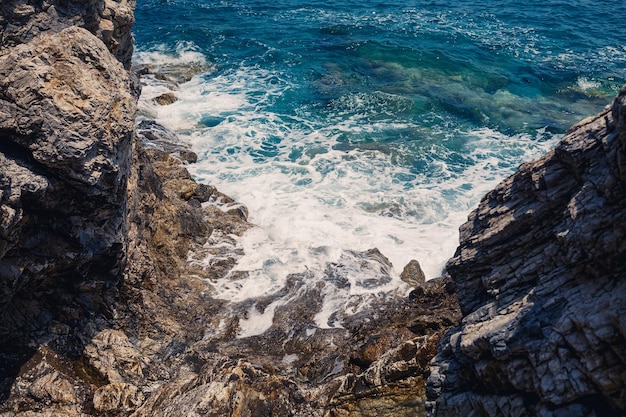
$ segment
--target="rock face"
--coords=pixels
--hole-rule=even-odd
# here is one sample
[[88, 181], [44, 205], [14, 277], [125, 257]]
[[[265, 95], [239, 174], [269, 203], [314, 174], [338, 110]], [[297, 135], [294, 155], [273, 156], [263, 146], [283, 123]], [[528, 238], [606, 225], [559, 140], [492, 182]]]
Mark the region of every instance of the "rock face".
[[487, 195], [461, 228], [460, 248], [446, 266], [454, 281], [464, 318], [461, 326], [449, 334], [434, 362], [428, 384], [433, 416], [623, 416], [626, 408], [626, 222], [626, 91], [625, 86], [611, 107], [573, 127], [554, 150], [538, 161], [523, 164], [516, 173]]
[[[128, 77], [120, 65], [96, 38], [80, 28], [69, 28], [16, 47], [0, 57], [0, 88], [3, 92], [1, 97], [0, 126], [2, 158], [2, 231], [0, 243], [1, 272], [4, 277], [12, 277], [11, 287], [16, 289], [28, 285], [24, 281], [29, 275], [46, 273], [51, 280], [56, 271], [64, 269], [64, 262], [76, 267], [84, 257], [85, 269], [94, 257], [109, 258], [98, 268], [111, 269], [119, 262], [123, 246], [126, 179], [129, 173], [130, 147], [133, 134], [135, 101], [130, 94]], [[59, 261], [51, 267], [49, 257]]]
[[[116, 284], [123, 269], [127, 243], [127, 181], [131, 171], [131, 150], [135, 126], [136, 97], [132, 96], [134, 78], [123, 66], [130, 67], [132, 10], [126, 1], [101, 1], [3, 1], [0, 7], [0, 358], [0, 399], [6, 399], [12, 380], [24, 363], [26, 385], [47, 386], [58, 380], [73, 384], [74, 376], [64, 377], [72, 367], [58, 364], [80, 354], [84, 343], [81, 339], [90, 329], [81, 329], [111, 314], [111, 300], [117, 296]], [[43, 399], [57, 394], [45, 391], [27, 394]], [[85, 390], [81, 389], [75, 404], [83, 404]], [[103, 30], [110, 23], [114, 28], [109, 38]], [[47, 382], [33, 382], [37, 376], [53, 378]], [[64, 353], [58, 361], [49, 349]], [[23, 392], [19, 380], [14, 387], [16, 393]]]
[[50, 316], [63, 315], [64, 299], [68, 294], [81, 295], [81, 303], [95, 310], [108, 308], [99, 298], [108, 291], [113, 291], [125, 254], [126, 214], [126, 184], [129, 171], [134, 124], [135, 99], [131, 96], [129, 75], [100, 41], [84, 29], [73, 27], [39, 37], [5, 51], [0, 56], [0, 203], [0, 312], [3, 324], [0, 333], [5, 341], [21, 338], [21, 334], [50, 321]]
[[65, 28], [75, 26], [84, 28], [100, 39], [107, 47], [110, 52], [123, 64], [126, 69], [130, 69], [133, 50], [132, 26], [134, 22], [134, 16], [135, 0], [32, 0], [28, 1], [20, 0], [4, 0], [0, 6], [0, 27], [2, 34], [0, 38], [0, 46], [6, 48], [29, 42], [33, 39], [43, 34], [48, 35], [59, 31]]
[[[130, 72], [130, 3], [123, 1], [11, 1], [0, 4], [2, 32], [0, 56], [0, 330], [0, 414], [11, 416], [101, 416], [214, 415], [375, 416], [424, 415], [423, 394], [428, 363], [446, 328], [459, 323], [458, 305], [447, 278], [423, 283], [418, 263], [409, 268], [412, 281], [420, 285], [408, 298], [398, 291], [378, 294], [373, 289], [391, 282], [389, 261], [377, 250], [345, 253], [338, 264], [329, 264], [322, 285], [313, 288], [306, 274], [292, 274], [283, 288], [273, 295], [236, 301], [216, 297], [214, 285], [236, 285], [248, 272], [232, 270], [243, 250], [238, 240], [250, 227], [246, 208], [208, 185], [195, 183], [183, 165], [197, 158], [171, 131], [149, 120], [140, 120], [136, 127], [136, 84]], [[349, 290], [352, 281], [371, 293], [367, 304], [355, 298], [358, 314], [336, 311], [319, 326], [315, 323], [326, 295]], [[170, 68], [162, 78], [172, 85], [188, 78], [195, 68]], [[254, 319], [265, 315], [261, 330]], [[156, 78], [153, 69], [143, 71]]]

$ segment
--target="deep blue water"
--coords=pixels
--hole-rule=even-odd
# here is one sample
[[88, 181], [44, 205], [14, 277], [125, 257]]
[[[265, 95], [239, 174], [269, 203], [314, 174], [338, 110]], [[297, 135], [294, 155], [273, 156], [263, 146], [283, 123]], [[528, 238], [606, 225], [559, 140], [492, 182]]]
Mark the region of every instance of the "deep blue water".
[[484, 193], [524, 161], [546, 153], [572, 124], [604, 108], [626, 80], [626, 1], [467, 1], [278, 1], [138, 0], [135, 25], [136, 61], [165, 65], [205, 65], [205, 70], [174, 92], [180, 100], [171, 106], [152, 106], [149, 99], [168, 89], [156, 81], [144, 87], [144, 111], [178, 132], [200, 154], [200, 162], [190, 168], [197, 179], [211, 183], [250, 207], [252, 221], [265, 230], [243, 242], [249, 257], [242, 263], [278, 286], [287, 271], [322, 268], [325, 262], [337, 258], [341, 250], [377, 247], [392, 260], [398, 272], [411, 257], [419, 260], [430, 277], [437, 274], [456, 246], [457, 228]]

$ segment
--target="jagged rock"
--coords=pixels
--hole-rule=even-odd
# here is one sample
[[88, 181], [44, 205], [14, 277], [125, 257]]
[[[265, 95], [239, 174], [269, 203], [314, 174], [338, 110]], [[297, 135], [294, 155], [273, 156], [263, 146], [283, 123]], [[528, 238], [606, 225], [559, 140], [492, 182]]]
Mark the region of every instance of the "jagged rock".
[[[0, 3], [0, 174], [0, 402], [0, 409], [24, 415], [79, 415], [90, 410], [93, 394], [92, 382], [100, 383], [90, 367], [76, 365], [87, 341], [108, 323], [126, 253], [126, 190], [130, 169], [136, 99], [133, 95], [133, 77], [122, 64], [130, 67], [131, 45], [132, 1], [10, 1]], [[96, 29], [105, 16], [111, 21], [101, 26], [108, 31], [113, 24], [113, 31], [107, 35]]]
[[94, 392], [93, 403], [95, 410], [101, 413], [105, 413], [128, 414], [134, 410], [144, 402], [144, 395], [140, 392], [136, 386], [127, 383], [115, 382], [101, 387]]
[[189, 416], [211, 415], [218, 416], [263, 416], [267, 415], [290, 416], [298, 415], [300, 408], [306, 408], [308, 413], [299, 415], [321, 416], [321, 412], [314, 413], [305, 402], [305, 398], [294, 383], [286, 378], [270, 374], [259, 367], [242, 360], [234, 360], [214, 354], [197, 375], [186, 375], [165, 385], [157, 392], [135, 413], [132, 417], [160, 417], [184, 415]]
[[12, 413], [8, 415], [17, 417], [31, 415], [79, 415], [85, 403], [89, 401], [93, 395], [93, 390], [92, 386], [74, 375], [71, 362], [60, 356], [47, 346], [41, 346], [29, 361], [24, 364], [22, 371], [12, 386], [11, 394], [4, 407]]
[[626, 90], [625, 86], [612, 106], [571, 128], [556, 149], [537, 161], [523, 164], [516, 173], [487, 195], [460, 230], [460, 246], [446, 267], [454, 281], [464, 317], [461, 327], [449, 334], [434, 362], [429, 380], [430, 416], [622, 416], [626, 407], [626, 305], [626, 222]]
[[173, 154], [179, 157], [182, 161], [193, 163], [197, 161], [197, 155], [191, 151], [190, 146], [184, 143], [177, 137], [175, 133], [152, 120], [140, 120], [137, 126], [137, 134], [140, 139], [143, 147], [149, 150], [152, 149], [169, 154]]
[[416, 260], [411, 260], [405, 267], [401, 275], [401, 279], [409, 284], [414, 286], [419, 285], [425, 282], [425, 275], [421, 268], [420, 263]]
[[[447, 328], [457, 323], [460, 315], [454, 294], [450, 290], [449, 279], [435, 279], [424, 284], [424, 297], [400, 298], [380, 303], [342, 320], [343, 328], [320, 329], [311, 324], [320, 302], [314, 302], [319, 293], [302, 296], [305, 277], [293, 276], [287, 294], [279, 294], [290, 301], [275, 310], [272, 326], [261, 334], [248, 337], [237, 337], [236, 319], [233, 328], [210, 326], [210, 321], [225, 322], [236, 307], [224, 305], [213, 312], [217, 317], [206, 318], [203, 340], [185, 344], [176, 354], [181, 362], [180, 371], [157, 388], [133, 416], [204, 415], [274, 415], [297, 416], [395, 416], [424, 415], [424, 391], [428, 363], [436, 351], [437, 343]], [[357, 360], [364, 347], [370, 346], [372, 339], [385, 341], [367, 361]], [[446, 326], [424, 326], [415, 331], [410, 330], [416, 321], [436, 323], [449, 320]], [[300, 294], [301, 298], [289, 295]]]
[[[60, 314], [67, 317], [85, 308], [92, 311], [106, 309], [105, 293], [117, 291], [113, 286], [125, 255], [126, 213], [126, 181], [129, 175], [130, 149], [134, 128], [135, 101], [131, 94], [128, 74], [101, 42], [86, 30], [74, 27], [40, 37], [5, 51], [0, 57], [0, 136], [1, 225], [0, 234], [0, 306], [3, 324], [0, 335], [14, 338]], [[70, 313], [71, 303], [62, 301], [67, 297], [80, 299], [77, 309]]]
[[162, 105], [169, 105], [174, 103], [178, 100], [176, 96], [172, 93], [165, 93], [158, 96], [154, 99], [157, 104]]
[[85, 348], [83, 354], [83, 360], [102, 375], [108, 381], [112, 383], [119, 383], [143, 378], [143, 370], [144, 366], [140, 352], [133, 345], [124, 333], [116, 330], [106, 329], [96, 335]]
[[104, 42], [110, 52], [128, 69], [130, 68], [133, 49], [132, 27], [134, 23], [134, 16], [135, 0], [79, 0], [57, 1], [31, 0], [26, 3], [22, 0], [4, 0], [0, 6], [0, 56], [3, 49], [26, 43], [43, 34], [47, 36], [69, 27], [77, 26], [85, 28]]
[[151, 76], [158, 80], [163, 81], [170, 85], [170, 89], [177, 89], [178, 85], [190, 81], [198, 73], [211, 71], [212, 67], [210, 64], [203, 62], [187, 62], [183, 63], [163, 63], [159, 64], [151, 63], [138, 64], [136, 70], [140, 76]]

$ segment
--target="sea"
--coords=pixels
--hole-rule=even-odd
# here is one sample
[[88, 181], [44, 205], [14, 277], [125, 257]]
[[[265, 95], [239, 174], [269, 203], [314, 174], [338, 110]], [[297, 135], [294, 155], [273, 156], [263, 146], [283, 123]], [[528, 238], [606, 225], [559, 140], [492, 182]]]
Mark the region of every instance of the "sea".
[[[417, 259], [428, 279], [439, 276], [458, 245], [458, 228], [489, 190], [516, 170], [520, 164], [546, 154], [572, 125], [606, 107], [626, 81], [626, 3], [622, 0], [527, 0], [523, 1], [415, 0], [306, 0], [137, 0], [134, 64], [188, 69], [193, 76], [175, 86], [145, 80], [141, 101], [142, 117], [150, 117], [177, 133], [199, 156], [198, 162], [187, 166], [196, 180], [215, 186], [249, 208], [249, 221], [257, 226], [237, 240], [244, 253], [235, 268], [250, 274], [234, 286], [214, 283], [216, 296], [235, 300], [279, 291], [289, 273], [323, 274], [329, 265], [339, 265], [348, 253], [376, 248], [390, 260], [392, 280], [376, 292], [405, 287], [399, 277], [406, 263]], [[152, 98], [171, 91], [178, 101], [161, 107]]]

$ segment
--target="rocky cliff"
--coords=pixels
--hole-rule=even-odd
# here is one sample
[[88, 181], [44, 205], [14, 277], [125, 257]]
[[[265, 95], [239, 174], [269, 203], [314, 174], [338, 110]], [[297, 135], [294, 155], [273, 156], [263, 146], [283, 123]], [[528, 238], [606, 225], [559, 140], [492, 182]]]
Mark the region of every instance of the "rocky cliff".
[[117, 291], [116, 283], [124, 265], [127, 243], [127, 182], [130, 172], [136, 98], [132, 96], [133, 77], [123, 66], [129, 67], [132, 50], [130, 27], [133, 21], [132, 4], [122, 1], [57, 2], [39, 1], [3, 1], [0, 8], [0, 323], [0, 398], [6, 399], [12, 378], [19, 372], [19, 366], [36, 352], [38, 346], [46, 342], [70, 355], [77, 355], [81, 348], [80, 335], [71, 336], [72, 328], [79, 329], [91, 319], [110, 315], [110, 303]]
[[[425, 416], [426, 377], [432, 415], [618, 415], [624, 408], [624, 268], [623, 221], [626, 135], [623, 93], [612, 109], [574, 128], [554, 152], [529, 165], [489, 194], [462, 230], [461, 248], [449, 264], [450, 276], [425, 282], [416, 261], [404, 269], [415, 288], [408, 294], [383, 290], [367, 300], [357, 299], [352, 313], [336, 311], [325, 327], [317, 322], [325, 296], [362, 284], [374, 289], [389, 282], [390, 262], [376, 249], [361, 252], [345, 251], [337, 263], [328, 264], [319, 285], [310, 286], [307, 273], [291, 274], [284, 288], [268, 296], [235, 301], [215, 297], [215, 282], [235, 286], [246, 271], [233, 270], [243, 250], [237, 239], [251, 227], [245, 208], [211, 186], [194, 182], [185, 167], [195, 156], [171, 131], [149, 120], [135, 120], [139, 81], [131, 71], [133, 0], [9, 0], [0, 4], [0, 375], [0, 412], [7, 416], [363, 416]], [[172, 68], [155, 75], [146, 67], [141, 72], [173, 87], [161, 106], [175, 101], [175, 84], [195, 70]], [[247, 329], [259, 317], [269, 318], [262, 329]], [[455, 285], [465, 317], [461, 324]]]
[[[459, 322], [460, 313], [449, 280], [440, 279], [425, 283], [416, 261], [407, 270], [418, 288], [408, 297], [398, 292], [379, 293], [355, 314], [337, 313], [328, 329], [314, 324], [326, 293], [350, 288], [346, 265], [352, 265], [366, 278], [360, 285], [375, 286], [389, 281], [390, 262], [376, 249], [360, 253], [346, 251], [340, 263], [328, 265], [323, 284], [311, 289], [307, 274], [292, 274], [285, 288], [270, 296], [233, 302], [213, 297], [212, 283], [227, 279], [235, 286], [240, 272], [230, 273], [242, 251], [237, 238], [253, 226], [246, 221], [246, 209], [209, 185], [195, 183], [183, 165], [195, 157], [173, 133], [149, 120], [135, 120], [139, 82], [131, 71], [133, 2], [124, 0], [13, 0], [0, 4], [0, 185], [0, 412], [10, 416], [67, 416], [292, 415], [391, 416], [424, 414], [423, 400], [428, 363], [446, 328]], [[242, 327], [269, 309], [273, 313], [265, 331], [242, 333]], [[177, 68], [155, 75], [175, 89]]]
[[464, 317], [461, 326], [449, 333], [434, 362], [428, 384], [433, 416], [623, 416], [626, 412], [626, 210], [626, 85], [611, 107], [573, 127], [554, 150], [539, 160], [523, 164], [516, 173], [487, 195], [460, 230], [460, 247], [446, 266], [454, 282]]

